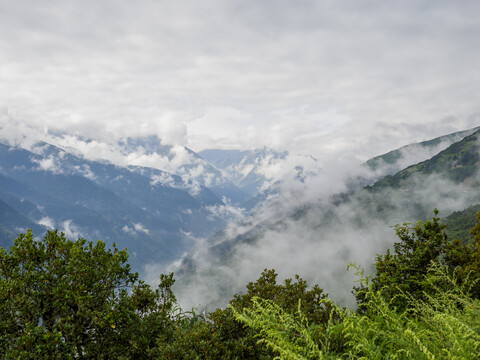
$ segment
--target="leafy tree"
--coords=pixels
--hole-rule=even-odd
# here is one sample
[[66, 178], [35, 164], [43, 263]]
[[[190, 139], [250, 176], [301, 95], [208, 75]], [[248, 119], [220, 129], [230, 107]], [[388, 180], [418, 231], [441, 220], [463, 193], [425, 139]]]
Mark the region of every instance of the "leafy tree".
[[[404, 293], [410, 294], [413, 298], [423, 299], [425, 293], [428, 289], [428, 283], [425, 282], [425, 278], [432, 261], [437, 261], [445, 256], [447, 244], [446, 226], [439, 223], [438, 210], [434, 209], [434, 216], [431, 221], [419, 222], [413, 227], [407, 223], [395, 226], [395, 232], [401, 241], [395, 243], [393, 253], [388, 249], [385, 255], [377, 255], [376, 262], [376, 272], [372, 282], [375, 290], [382, 290], [384, 297], [403, 310], [407, 304], [398, 295]], [[362, 305], [365, 301], [365, 288], [359, 287], [354, 289], [359, 307], [362, 311]]]
[[[440, 264], [453, 274], [458, 280], [466, 285], [474, 298], [480, 299], [480, 212], [477, 216], [477, 222], [471, 230], [473, 239], [470, 243], [463, 240], [449, 240], [446, 234], [446, 225], [442, 225], [438, 216], [438, 211], [434, 209], [434, 216], [431, 221], [419, 222], [413, 227], [409, 224], [395, 225], [396, 234], [400, 240], [394, 244], [393, 254], [389, 249], [384, 255], [377, 255], [376, 262], [376, 272], [372, 281], [375, 290], [383, 290], [383, 296], [401, 309], [405, 309], [406, 304], [398, 294], [405, 293], [421, 301], [431, 289], [429, 283], [425, 281], [425, 277], [432, 262]], [[359, 307], [359, 311], [362, 311], [362, 305], [365, 301], [363, 287], [358, 287], [354, 289]]]
[[413, 225], [405, 224], [394, 227], [400, 242], [395, 243], [392, 252], [377, 256], [375, 277], [370, 281], [361, 275], [362, 285], [355, 290], [361, 311], [354, 313], [336, 306], [318, 286], [311, 288], [298, 275], [279, 284], [275, 270], [265, 270], [257, 281], [248, 283], [245, 293], [235, 295], [227, 308], [217, 310], [207, 315], [181, 311], [172, 292], [173, 274], [160, 275], [161, 285], [154, 291], [131, 271], [126, 250], [107, 249], [104, 242], [70, 241], [56, 231], [49, 231], [41, 241], [34, 240], [31, 232], [19, 236], [8, 252], [0, 247], [0, 357], [7, 359], [228, 359], [272, 359], [276, 356], [301, 359], [318, 358], [332, 359], [337, 358], [474, 358], [480, 349], [479, 317], [480, 285], [480, 213], [472, 233], [474, 240], [470, 243], [449, 240], [435, 210], [433, 219]]
[[[362, 285], [356, 290], [362, 311], [354, 312], [340, 308], [326, 298], [326, 294], [317, 286], [309, 290], [306, 282], [299, 277], [288, 279], [282, 284], [277, 283], [275, 270], [265, 270], [257, 281], [247, 284], [247, 293], [235, 295], [226, 309], [218, 309], [206, 318], [194, 316], [186, 323], [177, 326], [173, 341], [163, 342], [161, 357], [169, 359], [271, 359], [275, 357], [297, 359], [323, 358], [328, 359], [347, 358], [410, 359], [453, 358], [475, 359], [480, 348], [480, 335], [478, 331], [480, 306], [475, 298], [480, 270], [480, 224], [471, 231], [477, 241], [469, 245], [450, 241], [445, 234], [445, 226], [441, 224], [436, 209], [432, 220], [418, 223], [413, 227], [409, 224], [397, 225], [395, 231], [400, 240], [394, 246], [393, 252], [387, 251], [386, 255], [377, 255], [377, 276], [370, 281], [361, 274]], [[240, 326], [240, 321], [246, 328]]]
[[169, 315], [175, 299], [168, 290], [173, 282], [173, 275], [163, 275], [161, 287], [155, 291], [138, 279], [138, 274], [132, 272], [127, 262], [127, 250], [107, 249], [104, 242], [88, 243], [83, 239], [70, 241], [56, 231], [48, 231], [42, 241], [35, 241], [30, 230], [27, 234], [20, 234], [8, 252], [0, 248], [0, 357], [7, 359], [131, 359], [149, 358], [159, 333], [168, 331], [172, 324]]

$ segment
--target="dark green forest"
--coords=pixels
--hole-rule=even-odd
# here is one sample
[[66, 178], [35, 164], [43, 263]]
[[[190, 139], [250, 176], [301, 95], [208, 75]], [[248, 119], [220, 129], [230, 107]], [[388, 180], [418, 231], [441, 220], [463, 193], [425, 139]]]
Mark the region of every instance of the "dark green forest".
[[354, 265], [347, 266], [358, 275], [358, 283], [351, 292], [358, 304], [355, 310], [342, 308], [329, 299], [319, 285], [310, 286], [299, 276], [278, 283], [276, 270], [265, 270], [256, 281], [246, 285], [246, 292], [233, 296], [228, 306], [207, 314], [179, 307], [172, 289], [175, 280], [173, 273], [160, 275], [160, 285], [155, 289], [145, 283], [129, 268], [127, 251], [115, 247], [107, 248], [104, 242], [71, 241], [58, 231], [48, 231], [42, 240], [35, 240], [31, 231], [19, 235], [10, 249], [0, 248], [0, 351], [2, 359], [320, 359], [477, 359], [480, 342], [480, 213], [472, 229], [470, 240], [450, 239], [436, 210], [432, 219], [414, 224], [397, 225], [394, 229], [398, 238], [392, 249], [375, 257], [376, 270], [373, 276], [367, 276]]

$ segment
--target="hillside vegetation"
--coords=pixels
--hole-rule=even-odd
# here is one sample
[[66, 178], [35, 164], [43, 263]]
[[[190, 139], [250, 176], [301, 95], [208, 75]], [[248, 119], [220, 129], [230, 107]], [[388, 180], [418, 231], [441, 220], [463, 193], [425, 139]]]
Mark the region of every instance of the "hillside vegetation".
[[478, 139], [480, 131], [478, 131], [453, 144], [430, 159], [408, 167], [400, 171], [394, 175], [389, 175], [378, 181], [372, 186], [368, 188], [372, 191], [377, 191], [385, 187], [394, 188], [399, 188], [407, 185], [409, 180], [415, 175], [429, 175], [433, 173], [445, 175], [449, 179], [457, 183], [467, 182], [468, 185], [478, 185], [473, 176], [477, 171], [480, 158], [480, 154], [478, 150]]
[[275, 270], [265, 270], [257, 281], [249, 283], [244, 294], [235, 295], [228, 307], [206, 314], [179, 309], [172, 291], [173, 274], [161, 275], [159, 288], [153, 289], [132, 272], [127, 262], [128, 254], [116, 248], [108, 249], [103, 242], [71, 241], [55, 231], [49, 231], [41, 241], [35, 241], [31, 232], [19, 236], [9, 250], [0, 249], [0, 356], [6, 359], [236, 359], [358, 359], [435, 359], [475, 359], [480, 349], [480, 223], [476, 223], [472, 230], [473, 240], [469, 243], [449, 239], [436, 213], [430, 221], [395, 226], [398, 241], [392, 250], [377, 256], [375, 277], [369, 279], [357, 268], [359, 284], [354, 290], [358, 306], [356, 311], [341, 308], [331, 301], [318, 285], [311, 287], [298, 276], [278, 284]]
[[480, 130], [480, 126], [475, 128], [456, 132], [418, 143], [410, 144], [381, 155], [377, 156], [366, 161], [365, 164], [369, 169], [374, 170], [385, 168], [393, 170], [400, 170], [397, 165], [401, 165], [402, 161], [408, 156], [413, 156], [413, 161], [414, 163], [422, 161], [421, 157], [425, 157], [425, 154], [432, 154], [428, 158], [434, 155], [450, 145], [461, 140], [479, 130]]

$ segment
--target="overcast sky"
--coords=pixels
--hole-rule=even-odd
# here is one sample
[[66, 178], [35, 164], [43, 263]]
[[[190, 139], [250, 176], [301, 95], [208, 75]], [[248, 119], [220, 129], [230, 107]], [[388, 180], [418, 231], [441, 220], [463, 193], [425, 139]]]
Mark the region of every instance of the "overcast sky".
[[315, 155], [341, 153], [366, 158], [405, 144], [480, 125], [480, 1], [394, 1], [222, 0], [50, 1], [0, 0], [0, 126], [6, 122], [27, 124], [43, 131], [64, 131], [96, 139], [157, 134], [167, 143], [184, 144], [197, 151], [207, 148], [249, 148], [267, 146]]

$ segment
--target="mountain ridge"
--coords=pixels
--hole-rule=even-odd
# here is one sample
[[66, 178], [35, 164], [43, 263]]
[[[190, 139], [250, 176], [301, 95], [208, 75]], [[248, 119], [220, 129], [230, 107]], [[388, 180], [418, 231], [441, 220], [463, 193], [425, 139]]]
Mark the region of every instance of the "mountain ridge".
[[[86, 160], [48, 143], [39, 143], [30, 151], [0, 143], [0, 179], [2, 183], [0, 198], [12, 214], [20, 213], [29, 220], [29, 228], [36, 224], [36, 230], [47, 228], [38, 226], [40, 222], [59, 228], [70, 236], [79, 236], [102, 239], [109, 243], [116, 242], [119, 246], [126, 247], [139, 258], [132, 260], [134, 267], [149, 261], [164, 261], [180, 255], [192, 241], [187, 234], [192, 233], [203, 236], [223, 226], [226, 220], [214, 215], [209, 208], [223, 206], [224, 202], [216, 197], [208, 188], [200, 187], [194, 197], [182, 187], [184, 183], [180, 177], [155, 169], [136, 166], [128, 168], [117, 166], [104, 161], [98, 162]], [[31, 211], [26, 212], [18, 206], [26, 200], [31, 204]], [[16, 229], [12, 229], [7, 233], [11, 234]], [[26, 222], [17, 216], [17, 220]], [[161, 182], [167, 178], [166, 184]]]

